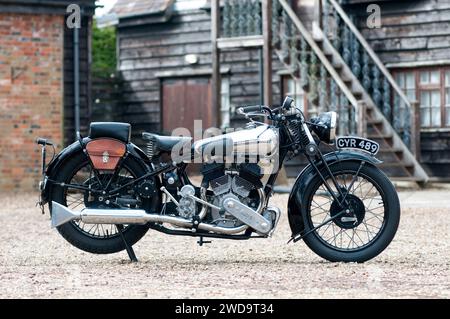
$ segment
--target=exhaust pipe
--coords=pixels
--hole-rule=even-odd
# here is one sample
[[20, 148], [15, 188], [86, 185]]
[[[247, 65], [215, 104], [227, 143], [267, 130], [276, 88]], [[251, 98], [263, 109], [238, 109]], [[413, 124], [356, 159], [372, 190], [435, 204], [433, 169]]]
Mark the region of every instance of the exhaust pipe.
[[[53, 201], [52, 200], [51, 219], [52, 228], [58, 227], [71, 221], [81, 221], [87, 224], [130, 224], [143, 225], [149, 222], [156, 223], [168, 223], [179, 227], [192, 228], [193, 224], [191, 221], [181, 218], [170, 216], [155, 214], [147, 214], [145, 210], [129, 209], [92, 209], [86, 208], [80, 211], [73, 211], [67, 207]], [[224, 234], [235, 234], [243, 231], [247, 229], [247, 225], [231, 228], [227, 228], [204, 223], [200, 223], [197, 228], [204, 230]]]
[[80, 211], [73, 211], [67, 207], [53, 201], [52, 204], [52, 228], [57, 227], [71, 221], [75, 221], [79, 220], [87, 224], [130, 224], [143, 225], [149, 222], [167, 222], [182, 227], [191, 227], [192, 223], [187, 220], [170, 216], [151, 214], [147, 214], [145, 210], [129, 209], [90, 209], [86, 208]]
[[134, 210], [104, 209], [84, 209], [81, 211], [73, 211], [67, 207], [53, 201], [52, 204], [52, 227], [58, 227], [68, 222], [80, 220], [87, 224], [144, 224], [147, 222], [145, 218], [146, 213], [145, 210]]

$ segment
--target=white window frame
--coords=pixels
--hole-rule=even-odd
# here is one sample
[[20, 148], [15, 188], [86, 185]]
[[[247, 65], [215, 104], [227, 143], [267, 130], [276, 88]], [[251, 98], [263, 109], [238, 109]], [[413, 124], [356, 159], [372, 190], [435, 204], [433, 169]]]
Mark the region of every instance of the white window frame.
[[231, 113], [232, 109], [231, 104], [230, 85], [230, 81], [229, 77], [222, 77], [221, 80], [221, 101], [220, 118], [221, 124], [220, 122], [220, 127], [222, 130], [230, 127], [231, 123]]

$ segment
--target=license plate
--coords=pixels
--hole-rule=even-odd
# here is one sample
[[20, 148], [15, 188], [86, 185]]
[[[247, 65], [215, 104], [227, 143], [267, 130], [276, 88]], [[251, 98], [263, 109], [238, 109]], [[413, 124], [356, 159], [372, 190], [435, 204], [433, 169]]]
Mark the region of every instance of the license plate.
[[338, 137], [336, 141], [336, 144], [337, 148], [342, 149], [355, 149], [369, 153], [372, 155], [376, 155], [378, 153], [379, 149], [380, 148], [378, 143], [364, 138], [344, 136], [345, 137]]

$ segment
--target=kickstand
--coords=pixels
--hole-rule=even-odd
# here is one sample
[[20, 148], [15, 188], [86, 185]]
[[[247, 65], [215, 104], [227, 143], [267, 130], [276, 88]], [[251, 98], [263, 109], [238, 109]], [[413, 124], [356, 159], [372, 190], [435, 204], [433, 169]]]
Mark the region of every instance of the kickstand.
[[133, 262], [138, 262], [138, 260], [132, 247], [127, 243], [123, 234], [123, 225], [119, 224], [121, 225], [116, 225], [116, 227], [124, 244], [129, 257], [132, 263]]
[[200, 236], [199, 241], [197, 241], [197, 244], [199, 244], [199, 246], [203, 246], [205, 244], [211, 243], [211, 241], [204, 241], [203, 236]]

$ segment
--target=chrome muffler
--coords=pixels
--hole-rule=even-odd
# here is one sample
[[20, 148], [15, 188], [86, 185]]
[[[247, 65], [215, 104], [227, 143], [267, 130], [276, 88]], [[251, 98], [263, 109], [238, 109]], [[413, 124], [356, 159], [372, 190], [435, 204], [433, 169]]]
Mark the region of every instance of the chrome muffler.
[[[148, 214], [145, 210], [133, 209], [92, 209], [86, 208], [80, 211], [73, 211], [67, 207], [53, 201], [52, 200], [51, 219], [52, 228], [58, 227], [72, 221], [81, 221], [86, 224], [128, 224], [143, 225], [150, 222], [155, 223], [168, 223], [180, 227], [192, 229], [194, 225], [191, 221], [182, 218], [156, 214]], [[235, 234], [246, 230], [249, 226], [245, 225], [232, 228], [227, 228], [204, 223], [200, 223], [197, 228], [207, 231], [224, 234]]]
[[81, 221], [86, 224], [130, 224], [143, 225], [149, 222], [167, 222], [182, 227], [190, 227], [193, 225], [190, 221], [180, 218], [169, 216], [154, 214], [147, 214], [145, 210], [133, 209], [92, 209], [86, 208], [80, 211], [73, 211], [67, 207], [53, 201], [52, 204], [52, 228], [57, 227], [71, 221]]

